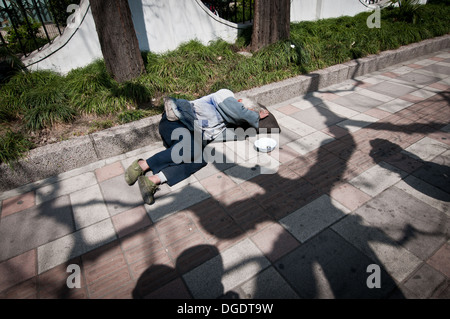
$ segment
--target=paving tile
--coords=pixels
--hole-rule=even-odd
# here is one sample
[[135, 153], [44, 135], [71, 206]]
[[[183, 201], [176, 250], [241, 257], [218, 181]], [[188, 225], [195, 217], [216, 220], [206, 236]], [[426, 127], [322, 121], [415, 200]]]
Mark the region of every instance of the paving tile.
[[175, 242], [187, 237], [192, 233], [196, 232], [196, 228], [193, 222], [186, 213], [182, 212], [177, 213], [172, 215], [159, 221], [159, 222], [154, 225], [159, 235], [159, 237], [163, 245], [167, 246]]
[[[435, 94], [436, 96], [436, 92], [432, 92], [426, 89], [419, 89], [419, 90], [412, 92], [408, 95], [411, 95], [422, 99], [425, 100], [434, 96]], [[435, 84], [430, 84], [433, 85]]]
[[133, 297], [133, 291], [135, 287], [135, 282], [133, 281], [127, 281], [118, 286], [116, 286], [100, 298], [103, 299], [121, 299], [119, 300], [126, 299], [132, 299]]
[[395, 78], [399, 76], [401, 74], [399, 74], [392, 72], [384, 72], [386, 73], [382, 73], [382, 75], [390, 78]]
[[410, 175], [395, 185], [395, 186], [425, 203], [437, 209], [442, 212], [447, 213], [450, 217], [450, 194], [439, 189], [412, 175]]
[[[244, 140], [241, 140], [229, 142], [226, 142], [225, 145], [227, 149], [225, 153], [228, 157], [233, 159], [233, 163], [237, 164], [245, 162], [253, 159], [257, 157], [258, 153], [254, 147], [253, 143], [250, 143], [248, 139]], [[229, 154], [230, 150], [234, 156]]]
[[95, 174], [99, 183], [116, 176], [124, 174], [124, 169], [121, 163], [122, 162], [117, 162], [110, 164], [101, 168], [99, 168], [95, 170]]
[[[296, 134], [302, 137], [310, 134], [316, 131], [316, 129], [294, 118], [289, 116], [289, 117], [284, 117], [281, 125]], [[282, 128], [282, 133], [280, 134], [283, 134], [283, 130]]]
[[403, 246], [416, 256], [422, 260], [426, 260], [430, 255], [434, 251], [446, 241], [446, 237], [450, 232], [450, 221], [448, 216], [444, 213], [439, 211], [419, 200], [395, 187], [391, 187], [374, 198], [355, 211], [358, 216], [360, 216], [372, 226], [381, 230], [388, 236]]
[[414, 172], [422, 166], [423, 166], [423, 162], [412, 158], [402, 153], [398, 153], [382, 159], [383, 160], [387, 163], [398, 168], [403, 171], [410, 173]]
[[320, 103], [321, 103], [321, 99], [319, 99], [315, 97], [310, 95], [306, 95], [305, 98], [300, 101], [292, 103], [290, 104], [293, 106], [301, 110], [305, 110], [311, 107], [315, 106]]
[[5, 199], [2, 203], [0, 213], [1, 211], [1, 217], [3, 218], [14, 213], [19, 212], [26, 209], [34, 206], [35, 204], [35, 196], [34, 192], [28, 192], [28, 193], [21, 195], [16, 196], [8, 199]]
[[[260, 174], [261, 174], [262, 167], [258, 164], [251, 161], [249, 162], [241, 163], [230, 168], [224, 171], [224, 172], [228, 178], [229, 177], [235, 184], [239, 184], [256, 176]], [[233, 186], [235, 185], [229, 184]]]
[[430, 72], [438, 74], [444, 74], [450, 76], [450, 67], [442, 64], [441, 63], [437, 63], [435, 64], [429, 65], [422, 68], [422, 70], [430, 71]]
[[405, 99], [397, 99], [390, 101], [379, 106], [377, 107], [380, 109], [387, 112], [394, 113], [395, 113], [408, 107], [412, 105], [413, 103], [414, 102], [403, 100]]
[[396, 98], [385, 94], [373, 91], [367, 89], [363, 89], [358, 91], [358, 94], [369, 97], [376, 100], [383, 102], [388, 102]]
[[10, 288], [35, 276], [36, 274], [36, 252], [34, 249], [29, 251], [5, 261], [0, 263], [0, 293]]
[[378, 106], [383, 102], [372, 98], [368, 96], [357, 93], [350, 94], [335, 100], [333, 102], [341, 105], [353, 110], [361, 113]]
[[297, 112], [301, 111], [301, 109], [292, 105], [287, 105], [282, 107], [281, 107], [276, 110], [280, 112], [281, 112], [287, 115], [291, 115]]
[[375, 196], [396, 183], [406, 176], [406, 173], [402, 171], [395, 167], [383, 162], [369, 169], [358, 176], [349, 181], [350, 184], [361, 190], [371, 196]]
[[286, 145], [281, 146], [273, 151], [278, 153], [277, 156], [279, 163], [282, 164], [289, 162], [296, 158], [300, 154], [288, 146]]
[[345, 207], [327, 195], [322, 195], [322, 196], [284, 218], [280, 220], [280, 224], [284, 227], [298, 240], [303, 243], [346, 215], [350, 211]]
[[427, 262], [428, 264], [449, 278], [450, 278], [450, 242], [445, 243], [440, 249], [436, 251], [436, 253], [432, 256], [430, 258]]
[[413, 174], [414, 176], [423, 180], [430, 184], [439, 188], [448, 193], [450, 193], [450, 166], [446, 165], [447, 163], [443, 164], [439, 163], [439, 157], [437, 157], [431, 161], [426, 162], [417, 170]]
[[342, 117], [338, 116], [333, 112], [319, 105], [320, 106], [310, 108], [306, 110], [298, 112], [292, 115], [292, 117], [316, 129], [317, 130], [321, 130], [329, 126], [331, 126], [341, 121], [342, 121]]
[[443, 143], [427, 137], [424, 138], [415, 143], [404, 150], [404, 153], [424, 161], [429, 161], [441, 154], [449, 149], [449, 146]]
[[150, 298], [151, 294], [155, 294], [160, 289], [161, 289], [171, 282], [179, 277], [177, 271], [167, 257], [167, 259], [159, 258], [157, 262], [149, 261], [145, 261], [136, 263], [131, 266], [134, 278], [137, 278], [136, 285], [132, 292], [133, 298], [137, 299], [146, 298]]
[[331, 189], [330, 196], [346, 207], [351, 211], [352, 211], [358, 208], [366, 202], [372, 198], [365, 193], [359, 190], [350, 184], [344, 183]]
[[86, 284], [90, 285], [119, 270], [128, 267], [125, 258], [118, 241], [115, 241], [91, 251], [81, 256], [81, 263], [83, 266], [83, 273], [85, 277]]
[[[318, 112], [322, 113], [323, 108], [332, 113], [328, 118], [327, 116], [327, 126], [332, 126], [330, 125], [333, 121], [333, 119], [336, 120], [336, 117], [343, 117], [345, 118], [354, 116], [360, 113], [356, 111], [349, 108], [330, 101], [324, 101], [324, 103], [322, 103], [317, 106]], [[327, 114], [325, 111], [324, 115]]]
[[378, 224], [374, 225], [366, 220], [365, 215], [355, 214], [351, 214], [331, 227], [335, 231], [346, 240], [372, 260], [371, 264], [375, 264], [383, 268], [389, 273], [388, 277], [400, 282], [406, 278], [420, 265], [421, 261], [418, 257], [403, 247], [389, 236], [385, 233], [384, 229], [388, 227]]
[[367, 267], [374, 262], [331, 230], [326, 230], [276, 262], [276, 268], [291, 285], [300, 297], [309, 299], [376, 298], [382, 298], [387, 296], [395, 286], [393, 279], [381, 268], [381, 289], [369, 289], [366, 283], [368, 278]]
[[378, 119], [373, 117], [366, 114], [360, 114], [348, 119], [337, 123], [337, 126], [341, 127], [347, 130], [351, 133], [356, 131], [378, 121]]
[[[141, 260], [147, 261], [151, 261], [151, 263], [158, 263], [161, 261], [157, 258], [162, 256], [164, 260], [170, 260], [160, 240], [155, 228], [151, 226], [130, 235], [120, 238], [120, 242], [126, 259], [129, 264], [133, 264]], [[161, 252], [164, 252], [159, 255], [157, 255]]]
[[183, 279], [191, 292], [194, 298], [201, 299], [205, 299], [216, 298], [226, 293], [260, 272], [270, 265], [269, 261], [264, 257], [262, 253], [249, 239], [246, 239], [224, 251], [219, 255], [213, 258], [187, 273], [183, 275]]
[[412, 103], [416, 103], [424, 100], [424, 98], [416, 95], [410, 94], [400, 97], [401, 100], [404, 100]]
[[39, 274], [48, 270], [75, 257], [80, 256], [87, 252], [110, 242], [116, 239], [116, 234], [110, 219], [107, 219], [98, 223], [82, 229], [78, 231], [55, 240], [38, 247], [38, 272]]
[[383, 119], [390, 115], [392, 113], [385, 111], [384, 111], [378, 108], [374, 108], [374, 109], [369, 110], [364, 113], [365, 114], [378, 119]]
[[144, 299], [190, 299], [192, 298], [189, 292], [181, 278], [177, 278], [160, 288], [152, 292], [151, 292], [144, 296], [141, 297]]
[[212, 196], [218, 195], [234, 187], [236, 184], [228, 175], [222, 172], [220, 172], [204, 179], [200, 181], [200, 183]]
[[272, 224], [273, 223], [273, 219], [269, 212], [266, 212], [262, 206], [255, 202], [246, 202], [239, 205], [235, 206], [233, 210], [227, 209], [226, 210], [229, 214], [235, 221], [238, 226], [249, 235], [250, 235]]
[[37, 278], [33, 277], [30, 279], [22, 282], [6, 290], [0, 291], [0, 299], [38, 299]]
[[338, 139], [350, 133], [345, 129], [336, 125], [334, 125], [329, 127], [328, 127], [321, 131], [329, 135], [333, 138]]
[[91, 299], [98, 299], [103, 297], [106, 295], [110, 295], [114, 290], [118, 290], [123, 285], [128, 284], [132, 282], [132, 278], [129, 271], [126, 267], [117, 270], [114, 272], [107, 274], [106, 276], [91, 284], [87, 287]]
[[316, 131], [316, 132], [289, 143], [286, 145], [291, 148], [297, 152], [301, 155], [304, 155], [310, 152], [315, 150], [325, 144], [332, 142], [335, 139], [320, 131]]
[[299, 297], [286, 281], [283, 278], [273, 267], [269, 267], [256, 276], [256, 277], [249, 280], [243, 284], [233, 289], [233, 292], [237, 294], [240, 299], [298, 299]]
[[72, 206], [75, 225], [77, 230], [88, 226], [110, 217], [102, 195], [100, 189], [98, 185], [94, 185], [70, 194], [70, 198]]
[[168, 246], [167, 249], [169, 255], [175, 262], [176, 266], [175, 266], [179, 274], [183, 274], [191, 270], [219, 254], [218, 248], [207, 243], [205, 239], [200, 232], [191, 233], [186, 239], [174, 243]]
[[417, 90], [417, 88], [399, 83], [396, 83], [391, 81], [387, 81], [372, 86], [368, 88], [367, 89], [367, 90], [376, 92], [377, 93], [389, 96], [396, 98], [406, 95], [416, 90]]
[[84, 299], [88, 298], [88, 294], [83, 271], [80, 274], [80, 288], [70, 289], [67, 285], [67, 280], [71, 273], [67, 270], [69, 265], [80, 265], [80, 258], [76, 258], [70, 260], [65, 263], [55, 267], [37, 276], [38, 296], [41, 299]]
[[446, 278], [441, 274], [437, 271], [428, 265], [424, 264], [407, 279], [403, 285], [405, 287], [416, 294], [420, 298], [429, 298], [439, 287], [445, 283]]
[[[425, 88], [425, 89], [429, 89], [430, 88], [434, 89], [438, 92], [441, 91], [448, 91], [449, 87], [450, 86], [445, 83], [442, 83], [439, 82], [431, 84], [430, 85]], [[436, 92], [432, 92], [435, 93], [437, 93]]]
[[93, 185], [97, 183], [94, 173], [88, 172], [83, 174], [72, 177], [62, 180], [50, 185], [44, 186], [36, 190], [36, 205], [52, 199], [62, 196], [67, 195], [71, 193]]
[[271, 262], [274, 262], [289, 252], [296, 248], [300, 245], [298, 241], [284, 228], [278, 223], [273, 223], [273, 224], [265, 228], [259, 232], [251, 236], [251, 239], [255, 244], [264, 254]]
[[425, 66], [430, 65], [436, 63], [436, 60], [425, 58], [427, 59], [422, 59], [415, 62], [415, 64], [422, 66]]
[[447, 285], [444, 284], [435, 291], [431, 297], [431, 299], [442, 299], [446, 300], [450, 299], [450, 285], [447, 281]]
[[[133, 186], [129, 186], [125, 181], [123, 175], [120, 175], [102, 182], [100, 186], [104, 199], [110, 215], [113, 216], [120, 213], [144, 204], [139, 188], [138, 183], [134, 184]], [[155, 198], [158, 196], [156, 192]]]
[[74, 225], [71, 206], [68, 196], [64, 196], [56, 199], [45, 202], [40, 205], [34, 206], [18, 213], [13, 214], [3, 218], [0, 224], [0, 238], [3, 238], [0, 242], [0, 261], [2, 261], [30, 250], [55, 239], [68, 234], [74, 231]]
[[246, 237], [245, 233], [237, 224], [233, 218], [230, 217], [215, 199], [210, 198], [192, 206], [185, 210], [189, 215], [190, 219], [195, 223], [197, 228], [203, 235], [209, 244], [214, 245], [220, 252], [228, 248], [233, 244]]
[[421, 72], [420, 71], [426, 70], [426, 68], [431, 66], [425, 66], [425, 67], [415, 72], [411, 72], [407, 74], [397, 77], [395, 80], [403, 81], [408, 83], [408, 85], [413, 85], [418, 87], [423, 86], [425, 86], [438, 81], [440, 80], [439, 78], [432, 76], [426, 75]]
[[280, 147], [286, 145], [286, 144], [295, 140], [301, 137], [301, 136], [288, 129], [281, 124], [280, 123], [280, 127], [281, 131], [279, 135], [279, 145]]
[[133, 209], [117, 214], [111, 218], [117, 233], [118, 237], [123, 237], [127, 235], [135, 232], [152, 224], [146, 211], [143, 206], [139, 206]]

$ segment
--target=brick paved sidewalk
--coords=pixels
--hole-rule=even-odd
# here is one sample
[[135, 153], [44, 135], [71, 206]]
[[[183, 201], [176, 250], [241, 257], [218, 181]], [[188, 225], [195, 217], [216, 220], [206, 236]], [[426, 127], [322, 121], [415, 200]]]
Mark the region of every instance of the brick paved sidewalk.
[[[212, 145], [229, 161], [221, 164], [212, 163], [189, 179], [173, 187], [162, 186], [153, 206], [143, 205], [137, 185], [130, 187], [124, 181], [124, 170], [135, 158], [145, 158], [163, 149], [159, 143], [1, 194], [0, 247], [0, 298], [216, 298], [222, 296], [248, 298], [450, 298], [450, 293], [450, 120], [450, 51], [441, 51], [269, 107], [282, 126], [282, 134], [271, 136], [279, 140], [279, 148], [268, 156], [252, 149], [253, 137], [248, 140]], [[68, 289], [69, 265], [80, 266], [80, 288]], [[369, 276], [375, 285], [380, 278], [380, 288], [368, 288]], [[273, 170], [274, 174], [263, 174], [265, 169]]]

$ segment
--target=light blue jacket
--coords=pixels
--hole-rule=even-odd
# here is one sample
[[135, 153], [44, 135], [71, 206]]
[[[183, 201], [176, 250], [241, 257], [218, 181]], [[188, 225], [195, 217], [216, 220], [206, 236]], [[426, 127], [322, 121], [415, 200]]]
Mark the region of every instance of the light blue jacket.
[[244, 107], [244, 105], [238, 101], [233, 96], [229, 96], [222, 100], [219, 96], [223, 95], [215, 93], [194, 101], [189, 101], [182, 99], [176, 99], [173, 108], [175, 114], [186, 127], [190, 130], [201, 129], [202, 133], [203, 139], [209, 141], [216, 139], [220, 135], [226, 139], [233, 138], [233, 135], [224, 133], [229, 126], [238, 126], [247, 124], [258, 130], [259, 122], [259, 114]]

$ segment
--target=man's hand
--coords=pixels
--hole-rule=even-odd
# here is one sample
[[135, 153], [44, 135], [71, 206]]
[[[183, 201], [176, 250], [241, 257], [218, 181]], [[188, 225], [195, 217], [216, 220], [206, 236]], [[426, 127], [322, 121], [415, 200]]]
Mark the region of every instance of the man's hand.
[[264, 109], [261, 109], [259, 113], [260, 119], [263, 119], [267, 117], [268, 115], [269, 117], [269, 111]]

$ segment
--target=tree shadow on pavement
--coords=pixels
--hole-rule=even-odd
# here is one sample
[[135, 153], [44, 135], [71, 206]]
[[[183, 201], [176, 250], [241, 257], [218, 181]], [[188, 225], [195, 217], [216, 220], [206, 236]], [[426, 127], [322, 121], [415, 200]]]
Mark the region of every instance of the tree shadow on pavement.
[[[396, 230], [404, 234], [394, 239], [386, 232], [387, 225], [376, 226], [369, 223], [354, 210], [368, 203], [361, 203], [355, 208], [345, 207], [334, 199], [335, 191], [363, 172], [383, 161], [390, 162], [398, 157], [405, 145], [410, 145], [427, 134], [436, 132], [449, 123], [430, 121], [425, 124], [393, 122], [381, 120], [375, 123], [366, 123], [362, 121], [350, 121], [349, 125], [365, 128], [353, 133], [344, 125], [334, 132], [334, 124], [349, 119], [331, 111], [320, 97], [313, 96], [315, 109], [323, 116], [331, 140], [303, 156], [296, 154], [290, 160], [282, 161], [276, 174], [261, 174], [243, 182], [227, 192], [210, 197], [181, 211], [197, 229], [204, 243], [196, 244], [171, 257], [175, 262], [175, 268], [149, 261], [147, 269], [139, 275], [132, 294], [134, 298], [181, 297], [199, 296], [199, 292], [188, 290], [210, 287], [211, 291], [202, 291], [210, 298], [257, 298], [403, 298], [403, 294], [398, 287], [403, 276], [397, 272], [396, 277], [392, 277], [392, 262], [387, 264], [382, 251], [400, 250], [417, 235], [426, 236], [449, 236], [444, 229], [419, 229], [406, 221], [403, 229]], [[285, 228], [281, 235], [276, 235], [271, 246], [263, 254], [246, 258], [230, 265], [222, 256], [232, 245], [247, 240], [256, 244], [254, 235], [266, 229], [279, 222]], [[257, 275], [246, 278], [246, 282], [251, 281], [250, 293], [246, 295], [242, 287], [233, 287], [223, 284], [224, 279], [238, 269], [250, 265]], [[67, 256], [76, 255], [76, 250], [81, 247], [84, 252], [94, 251], [100, 246], [110, 242], [120, 244], [124, 238], [104, 237], [101, 243], [90, 243], [80, 232]], [[368, 274], [367, 267], [374, 264], [381, 268], [381, 289], [370, 289], [367, 284]], [[108, 246], [97, 253], [83, 255], [82, 265], [108, 254], [114, 245]], [[385, 132], [398, 132], [398, 145], [379, 137]], [[70, 227], [74, 226], [43, 209], [40, 214]], [[192, 276], [198, 274], [195, 287], [184, 285], [188, 273]], [[60, 299], [70, 296], [64, 278], [61, 282]], [[269, 270], [276, 275], [276, 280], [269, 280], [260, 274]], [[432, 171], [449, 168], [427, 162]], [[205, 276], [201, 276], [202, 265], [212, 266]], [[145, 220], [146, 216], [129, 226], [131, 237], [133, 227]], [[286, 250], [286, 238], [297, 244]], [[285, 252], [282, 257], [268, 257], [281, 251]], [[188, 192], [194, 188], [189, 184], [181, 191]], [[414, 174], [418, 167], [413, 166], [408, 173]], [[179, 294], [170, 294], [169, 288], [175, 289]], [[319, 91], [318, 87], [311, 86], [309, 91]], [[420, 192], [430, 196], [425, 189], [418, 188]], [[449, 200], [446, 193], [440, 200]], [[289, 282], [288, 289], [282, 282]], [[444, 213], [439, 216], [448, 220]], [[267, 286], [277, 289], [268, 291]], [[96, 201], [85, 204], [91, 206]]]

